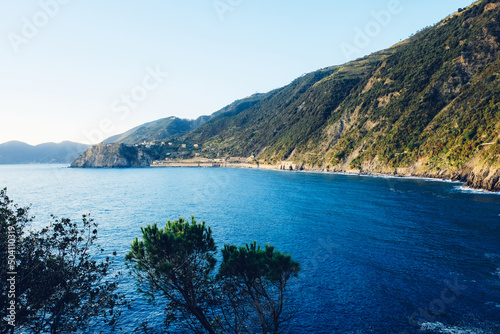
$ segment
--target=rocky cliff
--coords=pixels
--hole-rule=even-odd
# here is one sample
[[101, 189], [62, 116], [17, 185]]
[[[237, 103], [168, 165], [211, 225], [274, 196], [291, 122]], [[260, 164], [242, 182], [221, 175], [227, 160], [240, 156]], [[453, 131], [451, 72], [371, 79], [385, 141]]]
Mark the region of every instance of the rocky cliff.
[[[480, 0], [469, 7], [422, 31], [393, 47], [343, 65], [326, 68], [304, 75], [286, 86], [258, 96], [235, 107], [229, 112], [217, 115], [187, 134], [178, 138], [180, 142], [195, 144], [200, 148], [195, 154], [209, 158], [232, 157], [254, 157], [261, 165], [276, 166], [286, 163], [300, 169], [360, 173], [407, 175], [461, 180], [471, 187], [499, 191], [500, 149], [500, 0]], [[74, 165], [126, 167], [128, 159], [115, 155], [116, 165], [108, 158], [96, 157], [92, 154], [114, 155], [95, 148], [77, 160]], [[135, 164], [146, 165], [149, 158], [143, 156], [132, 159]]]
[[142, 167], [147, 167], [151, 164], [152, 160], [149, 156], [140, 149], [132, 146], [128, 146], [124, 144], [100, 144], [91, 147], [86, 151], [71, 164], [71, 168], [119, 168]]
[[256, 156], [261, 163], [270, 164], [292, 163], [304, 169], [345, 172], [392, 174], [447, 178], [464, 181], [470, 187], [499, 191], [498, 172], [500, 168], [500, 1], [482, 0], [433, 26], [426, 28], [411, 38], [391, 48], [341, 66], [329, 68], [309, 74], [274, 92], [254, 106], [232, 117], [207, 123], [187, 135], [188, 139], [204, 143], [205, 153], [209, 156]]

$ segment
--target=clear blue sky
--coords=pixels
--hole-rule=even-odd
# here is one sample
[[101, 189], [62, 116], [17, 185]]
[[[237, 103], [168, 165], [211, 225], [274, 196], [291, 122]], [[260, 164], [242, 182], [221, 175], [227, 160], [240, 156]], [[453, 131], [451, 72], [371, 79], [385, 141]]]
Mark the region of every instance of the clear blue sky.
[[[172, 115], [184, 118], [192, 118], [211, 113], [239, 98], [284, 86], [300, 75], [328, 66], [337, 65], [395, 44], [423, 27], [433, 24], [462, 7], [470, 5], [472, 0], [361, 0], [355, 1], [295, 0], [75, 0], [0, 0], [0, 143], [12, 140], [19, 140], [34, 144], [67, 140], [94, 143], [143, 123]], [[359, 29], [371, 32], [367, 39], [359, 38]], [[377, 22], [372, 12], [390, 14], [381, 16]], [[342, 50], [350, 46], [349, 53]]]

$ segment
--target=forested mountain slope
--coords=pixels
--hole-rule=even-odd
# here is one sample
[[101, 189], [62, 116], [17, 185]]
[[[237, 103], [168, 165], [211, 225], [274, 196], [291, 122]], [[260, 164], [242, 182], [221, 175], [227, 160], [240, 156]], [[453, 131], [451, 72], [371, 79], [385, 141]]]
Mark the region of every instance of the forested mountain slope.
[[392, 48], [342, 66], [315, 72], [297, 80], [289, 86], [274, 92], [272, 96], [233, 118], [206, 124], [187, 135], [191, 140], [203, 142], [207, 153], [216, 152], [220, 155], [243, 156], [256, 155], [258, 159], [271, 163], [289, 160], [306, 169], [376, 172], [449, 177], [469, 181], [470, 185], [491, 189], [499, 189], [500, 75], [499, 43], [500, 31], [500, 4], [496, 1], [480, 1], [472, 6], [419, 33], [410, 39]]
[[330, 171], [395, 174], [449, 178], [465, 181], [469, 186], [500, 191], [500, 2], [492, 0], [482, 0], [391, 48], [343, 65], [322, 69], [296, 79], [289, 85], [259, 96], [243, 107], [211, 117], [208, 121], [187, 134], [176, 138], [179, 142], [199, 145], [198, 155], [209, 157], [253, 157], [262, 164], [293, 163], [297, 168]]

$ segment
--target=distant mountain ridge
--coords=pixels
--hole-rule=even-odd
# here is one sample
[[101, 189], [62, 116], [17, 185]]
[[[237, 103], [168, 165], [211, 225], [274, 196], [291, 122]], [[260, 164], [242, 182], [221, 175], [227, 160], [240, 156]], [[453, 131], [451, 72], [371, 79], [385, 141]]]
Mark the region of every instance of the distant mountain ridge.
[[[466, 9], [462, 10], [393, 47], [345, 64], [322, 69], [302, 76], [286, 86], [258, 96], [252, 103], [235, 102], [238, 107], [227, 106], [225, 114], [215, 114], [203, 124], [186, 134], [175, 137], [175, 150], [139, 147], [135, 156], [150, 159], [163, 159], [166, 155], [178, 157], [202, 156], [212, 158], [239, 157], [252, 157], [262, 165], [279, 165], [285, 162], [297, 169], [341, 172], [423, 176], [461, 180], [471, 187], [500, 191], [500, 0], [480, 0]], [[85, 165], [85, 159], [81, 157], [73, 165], [77, 167]], [[94, 151], [106, 155], [106, 148]], [[143, 165], [144, 161], [136, 161], [134, 165]], [[86, 163], [86, 167], [100, 167]]]
[[18, 164], [41, 163], [65, 163], [69, 164], [87, 149], [91, 146], [89, 145], [66, 141], [59, 143], [45, 143], [34, 146], [18, 141], [11, 141], [1, 144], [0, 145], [0, 164]]

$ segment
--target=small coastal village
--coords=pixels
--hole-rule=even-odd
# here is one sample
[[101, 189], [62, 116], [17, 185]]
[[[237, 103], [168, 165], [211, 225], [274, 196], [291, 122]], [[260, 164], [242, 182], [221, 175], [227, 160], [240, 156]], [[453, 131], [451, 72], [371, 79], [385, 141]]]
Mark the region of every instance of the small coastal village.
[[[264, 161], [258, 160], [253, 154], [249, 157], [219, 157], [218, 154], [211, 154], [216, 156], [210, 159], [207, 153], [202, 151], [202, 145], [185, 143], [174, 140], [170, 141], [144, 141], [138, 144], [124, 146], [133, 147], [154, 157], [149, 166], [150, 167], [222, 167], [245, 168], [274, 169], [272, 170], [299, 170], [304, 169], [290, 161], [285, 161], [278, 164], [269, 164]], [[106, 144], [106, 148], [111, 148], [114, 144]], [[210, 153], [210, 145], [206, 150]]]
[[243, 157], [238, 157], [218, 158], [212, 159], [200, 157], [196, 157], [191, 159], [176, 159], [166, 158], [163, 160], [157, 160], [153, 161], [150, 167], [215, 167], [238, 168], [254, 168], [263, 169], [286, 170], [298, 170], [302, 169], [296, 164], [291, 162], [285, 162], [275, 165], [266, 164], [256, 161], [254, 157], [245, 158]]

